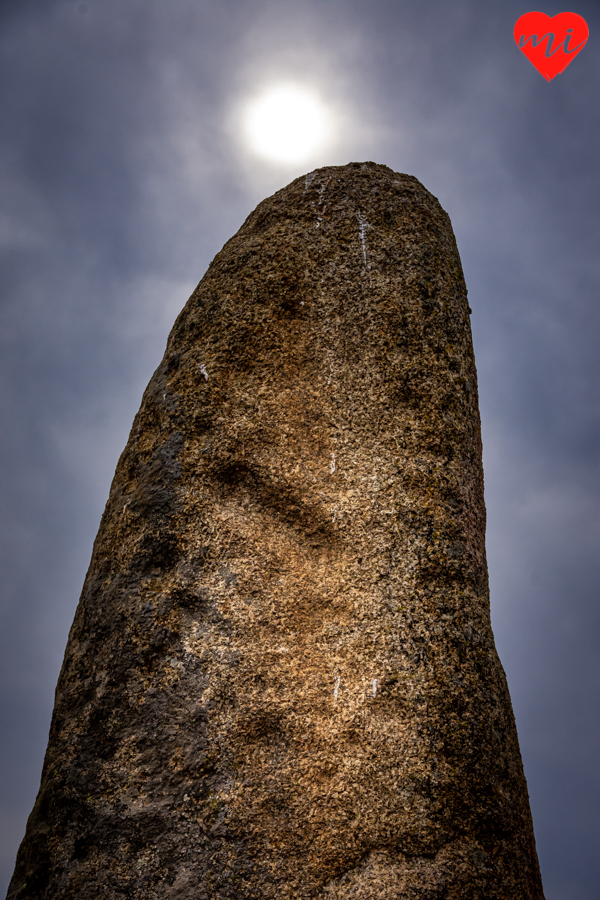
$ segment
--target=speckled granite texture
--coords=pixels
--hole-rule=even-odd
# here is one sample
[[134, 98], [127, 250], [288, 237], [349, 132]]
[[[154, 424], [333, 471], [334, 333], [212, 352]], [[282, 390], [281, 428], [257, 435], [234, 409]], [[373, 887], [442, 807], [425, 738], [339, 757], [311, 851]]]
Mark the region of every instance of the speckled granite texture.
[[479, 414], [466, 289], [450, 221], [438, 202], [416, 179], [371, 162], [313, 171], [261, 203], [214, 260], [176, 322], [163, 360], [150, 382], [114, 479], [60, 675], [41, 788], [17, 861], [9, 900], [265, 900], [544, 900], [511, 702], [490, 629]]

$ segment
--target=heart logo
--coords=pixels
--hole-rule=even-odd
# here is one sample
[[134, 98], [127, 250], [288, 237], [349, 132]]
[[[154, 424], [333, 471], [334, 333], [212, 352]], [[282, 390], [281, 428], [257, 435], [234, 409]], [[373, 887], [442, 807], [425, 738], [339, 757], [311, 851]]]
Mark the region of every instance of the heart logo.
[[589, 31], [586, 21], [579, 14], [564, 12], [551, 17], [541, 12], [529, 12], [518, 18], [514, 28], [514, 38], [517, 45], [541, 74], [549, 81], [562, 72], [582, 49], [588, 39]]

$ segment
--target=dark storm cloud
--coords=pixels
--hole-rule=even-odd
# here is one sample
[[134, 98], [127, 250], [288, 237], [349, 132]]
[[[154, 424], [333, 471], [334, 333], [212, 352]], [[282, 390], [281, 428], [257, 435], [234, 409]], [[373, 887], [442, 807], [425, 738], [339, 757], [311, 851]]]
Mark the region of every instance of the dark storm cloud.
[[[516, 49], [511, 36], [515, 20], [530, 8], [519, 3], [313, 0], [202, 0], [91, 0], [87, 2], [18, 0], [0, 8], [0, 118], [2, 122], [0, 234], [1, 269], [2, 567], [0, 697], [2, 721], [0, 843], [1, 887], [7, 883], [39, 779], [58, 668], [114, 467], [150, 373], [160, 360], [170, 325], [212, 257], [261, 198], [313, 166], [370, 158], [415, 175], [441, 200], [453, 221], [469, 287], [481, 396], [493, 618], [499, 649], [510, 679], [548, 900], [597, 900], [600, 878], [595, 841], [598, 830], [598, 594], [599, 304], [599, 55], [600, 13], [593, 2], [576, 4], [590, 26], [590, 43], [564, 73], [548, 84]], [[339, 139], [323, 157], [305, 167], [272, 167], [250, 156], [239, 137], [239, 110], [254, 90], [281, 77], [314, 83], [338, 114]], [[543, 7], [550, 16], [564, 10], [554, 0]]]

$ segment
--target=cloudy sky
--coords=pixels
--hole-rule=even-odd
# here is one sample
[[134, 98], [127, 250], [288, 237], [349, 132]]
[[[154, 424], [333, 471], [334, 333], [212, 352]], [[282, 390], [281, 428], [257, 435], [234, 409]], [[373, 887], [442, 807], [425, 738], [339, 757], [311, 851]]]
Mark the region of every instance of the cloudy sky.
[[[0, 0], [0, 385], [1, 593], [0, 606], [0, 893], [6, 888], [38, 785], [59, 666], [113, 472], [149, 377], [160, 361], [171, 325], [213, 256], [261, 199], [316, 166], [371, 159], [415, 176], [438, 198], [452, 219], [468, 283], [480, 384], [493, 623], [515, 706], [547, 900], [600, 900], [599, 538], [600, 340], [600, 5], [584, 0], [566, 5], [589, 22], [590, 41], [564, 73], [547, 83], [516, 47], [512, 34], [516, 18], [538, 6], [512, 0], [82, 0]], [[250, 140], [249, 117], [264, 94], [287, 85], [316, 98], [325, 134], [301, 159], [273, 158]], [[549, 16], [565, 11], [563, 2], [543, 0]]]

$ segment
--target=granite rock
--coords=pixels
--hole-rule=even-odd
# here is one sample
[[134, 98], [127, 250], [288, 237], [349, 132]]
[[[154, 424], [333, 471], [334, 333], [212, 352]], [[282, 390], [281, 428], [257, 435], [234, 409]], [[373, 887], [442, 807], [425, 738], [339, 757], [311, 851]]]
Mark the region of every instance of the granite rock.
[[370, 162], [315, 170], [261, 203], [214, 260], [174, 325], [163, 360], [148, 386], [112, 485], [60, 675], [41, 787], [17, 861], [9, 900], [266, 900], [543, 900], [527, 792], [509, 694], [490, 628], [479, 413], [466, 288], [451, 224], [438, 202], [416, 179]]

